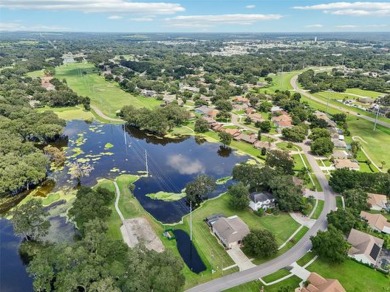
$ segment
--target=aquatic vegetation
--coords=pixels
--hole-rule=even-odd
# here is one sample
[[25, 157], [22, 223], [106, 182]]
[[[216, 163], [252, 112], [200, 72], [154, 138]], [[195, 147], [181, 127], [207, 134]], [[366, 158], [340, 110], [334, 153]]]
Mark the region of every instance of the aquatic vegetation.
[[177, 201], [185, 197], [186, 195], [184, 192], [180, 193], [175, 193], [159, 191], [160, 192], [149, 194], [146, 195], [146, 196], [154, 200], [171, 201]]
[[105, 151], [106, 150], [110, 149], [114, 147], [114, 145], [110, 143], [106, 143], [104, 147]]
[[216, 184], [219, 185], [225, 184], [227, 182], [232, 179], [232, 176], [226, 176], [228, 177], [223, 177], [216, 180]]

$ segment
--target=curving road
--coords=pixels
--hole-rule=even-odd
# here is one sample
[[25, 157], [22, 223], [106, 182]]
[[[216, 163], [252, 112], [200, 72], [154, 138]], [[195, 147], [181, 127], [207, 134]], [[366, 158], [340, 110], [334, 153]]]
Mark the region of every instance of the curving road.
[[285, 267], [290, 265], [306, 254], [307, 251], [311, 249], [311, 244], [310, 237], [316, 234], [320, 230], [325, 230], [327, 226], [326, 215], [332, 210], [336, 210], [336, 204], [335, 195], [330, 188], [327, 180], [314, 158], [309, 152], [310, 148], [303, 143], [299, 144], [306, 155], [315, 175], [323, 189], [325, 202], [322, 213], [313, 226], [295, 246], [282, 255], [266, 263], [244, 271], [231, 274], [194, 287], [186, 291], [189, 292], [211, 292], [222, 291], [257, 279], [273, 273]]
[[[351, 110], [351, 111], [333, 104], [329, 103], [318, 98], [309, 93], [305, 90], [301, 89], [298, 85], [298, 75], [294, 75], [290, 81], [290, 83], [294, 90], [295, 91], [308, 98], [312, 100], [327, 106], [338, 110], [358, 117], [369, 121], [374, 123], [375, 122], [375, 118], [363, 115], [359, 115], [355, 112]], [[378, 124], [385, 127], [390, 128], [390, 123], [379, 120], [378, 119], [377, 124]]]

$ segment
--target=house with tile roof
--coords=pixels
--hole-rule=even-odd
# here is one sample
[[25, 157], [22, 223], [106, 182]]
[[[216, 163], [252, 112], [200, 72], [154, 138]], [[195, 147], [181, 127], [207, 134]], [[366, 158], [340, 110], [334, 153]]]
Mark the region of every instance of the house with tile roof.
[[232, 216], [227, 218], [223, 217], [218, 218], [217, 220], [212, 223], [212, 230], [213, 232], [224, 246], [229, 249], [235, 246], [240, 245], [244, 237], [250, 233], [249, 227], [237, 216]]
[[390, 222], [387, 221], [386, 217], [380, 214], [373, 214], [363, 211], [361, 211], [360, 215], [363, 219], [367, 221], [368, 225], [374, 230], [388, 234], [390, 234]]
[[375, 210], [379, 211], [383, 209], [390, 208], [390, 206], [388, 206], [388, 202], [387, 197], [386, 195], [380, 194], [368, 193], [367, 203], [371, 206], [371, 210]]
[[308, 284], [304, 287], [295, 289], [295, 292], [346, 292], [346, 291], [339, 281], [336, 279], [326, 279], [324, 278], [320, 275], [314, 272], [311, 272], [307, 280]]

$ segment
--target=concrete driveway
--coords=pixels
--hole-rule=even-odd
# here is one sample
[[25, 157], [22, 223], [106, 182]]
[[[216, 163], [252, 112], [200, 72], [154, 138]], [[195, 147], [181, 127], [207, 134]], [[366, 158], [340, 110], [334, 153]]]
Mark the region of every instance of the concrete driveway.
[[239, 268], [240, 271], [242, 271], [255, 267], [255, 266], [250, 260], [237, 245], [231, 249], [227, 250], [227, 252], [232, 259]]

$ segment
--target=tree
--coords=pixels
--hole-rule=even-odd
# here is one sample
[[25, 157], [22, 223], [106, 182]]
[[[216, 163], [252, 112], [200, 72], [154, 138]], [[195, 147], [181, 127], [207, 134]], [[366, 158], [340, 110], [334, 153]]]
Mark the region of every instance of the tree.
[[229, 112], [233, 109], [231, 102], [227, 100], [223, 100], [222, 99], [218, 100], [215, 104], [217, 109], [222, 111]]
[[264, 147], [262, 147], [261, 150], [261, 155], [263, 156], [267, 154], [267, 149]]
[[328, 138], [322, 137], [324, 138], [319, 138], [314, 141], [310, 144], [311, 152], [312, 152], [317, 155], [324, 155], [329, 154], [333, 152], [334, 145], [330, 138]]
[[342, 194], [345, 200], [345, 205], [348, 207], [352, 209], [355, 214], [360, 214], [361, 211], [364, 210], [368, 209], [367, 199], [368, 197], [368, 193], [360, 189], [351, 189], [343, 192]]
[[347, 208], [344, 210], [340, 208], [335, 211], [331, 211], [327, 216], [328, 224], [331, 224], [336, 228], [340, 230], [345, 234], [348, 234], [352, 228], [355, 228], [357, 224], [358, 225], [361, 220], [353, 213], [351, 209]]
[[359, 142], [357, 141], [352, 141], [350, 145], [351, 147], [351, 151], [354, 158], [358, 157], [357, 156], [358, 151], [361, 149], [361, 146]]
[[330, 133], [327, 129], [319, 128], [314, 128], [311, 130], [311, 134], [309, 135], [309, 139], [312, 139], [313, 141], [319, 138], [330, 138]]
[[223, 145], [225, 147], [231, 144], [232, 139], [232, 135], [228, 133], [224, 132], [219, 132], [218, 136], [219, 136], [220, 141]]
[[200, 133], [204, 133], [208, 131], [209, 130], [209, 126], [207, 121], [206, 120], [202, 118], [198, 118], [195, 122], [194, 128], [195, 132]]
[[229, 203], [230, 207], [234, 210], [244, 210], [248, 207], [249, 203], [249, 193], [248, 189], [244, 184], [240, 182], [240, 183], [230, 186], [227, 193], [230, 195]]
[[50, 145], [48, 145], [44, 147], [44, 153], [50, 157], [50, 159], [56, 167], [62, 166], [65, 163], [66, 157], [65, 153], [58, 148]]
[[251, 256], [258, 257], [269, 257], [277, 253], [278, 247], [274, 234], [267, 230], [253, 230], [246, 236], [245, 236], [242, 242], [243, 244], [243, 248], [244, 252]]
[[288, 128], [284, 128], [282, 131], [283, 138], [288, 141], [297, 142], [301, 142], [305, 139], [306, 133], [306, 131], [303, 127], [299, 126], [293, 126], [295, 127]]
[[349, 249], [349, 245], [346, 241], [342, 232], [330, 224], [327, 231], [319, 231], [315, 237], [312, 236], [311, 239], [313, 247], [312, 248], [318, 255], [321, 258], [332, 263], [342, 263], [347, 257], [347, 253]]
[[78, 185], [80, 185], [82, 176], [83, 177], [88, 177], [91, 172], [93, 171], [94, 167], [88, 163], [86, 163], [82, 164], [78, 162], [74, 162], [70, 164], [69, 168], [69, 172], [72, 179], [76, 179], [78, 183]]
[[207, 195], [214, 191], [216, 184], [214, 179], [206, 175], [198, 175], [195, 180], [187, 184], [185, 189], [186, 197], [188, 202], [192, 202], [193, 206], [193, 208], [196, 208], [203, 200], [207, 198]]
[[266, 161], [266, 165], [274, 168], [281, 173], [288, 174], [293, 174], [294, 162], [293, 160], [288, 153], [289, 152], [278, 150], [271, 150], [267, 152]]
[[13, 225], [14, 229], [14, 233], [22, 237], [26, 240], [31, 240], [38, 241], [48, 234], [48, 231], [50, 226], [50, 222], [45, 219], [49, 215], [43, 208], [41, 200], [32, 199], [26, 203], [20, 206], [18, 206], [11, 212]]
[[270, 121], [264, 121], [259, 123], [261, 124], [259, 125], [261, 132], [268, 133], [271, 129], [271, 125]]

